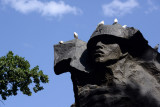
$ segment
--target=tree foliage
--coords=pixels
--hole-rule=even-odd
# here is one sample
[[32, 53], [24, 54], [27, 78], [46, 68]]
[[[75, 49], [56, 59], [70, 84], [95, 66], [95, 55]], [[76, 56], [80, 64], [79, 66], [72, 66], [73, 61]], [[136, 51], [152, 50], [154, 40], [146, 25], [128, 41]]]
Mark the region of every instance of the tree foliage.
[[36, 93], [44, 88], [40, 85], [41, 81], [43, 83], [48, 83], [48, 76], [43, 74], [43, 71], [41, 70], [39, 70], [39, 66], [33, 67], [35, 68], [30, 69], [30, 65], [28, 61], [21, 57], [17, 55], [14, 56], [13, 52], [11, 51], [10, 50], [6, 56], [4, 56], [0, 57], [0, 94], [3, 100], [6, 100], [6, 98], [13, 95], [17, 95], [17, 91], [19, 91], [19, 90], [25, 94], [29, 96], [33, 95], [29, 85], [32, 83], [34, 83], [34, 86], [32, 87], [34, 92]]

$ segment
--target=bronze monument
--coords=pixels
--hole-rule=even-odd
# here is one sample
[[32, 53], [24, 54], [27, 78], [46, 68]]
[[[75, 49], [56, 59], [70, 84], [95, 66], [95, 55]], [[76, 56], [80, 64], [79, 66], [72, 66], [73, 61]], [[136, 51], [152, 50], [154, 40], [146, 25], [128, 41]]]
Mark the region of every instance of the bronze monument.
[[72, 107], [160, 107], [160, 53], [155, 49], [148, 45], [148, 41], [144, 39], [142, 33], [138, 30], [132, 27], [128, 27], [124, 28], [119, 23], [115, 23], [112, 25], [100, 25], [93, 33], [91, 37], [87, 43], [78, 39], [74, 39], [70, 41], [65, 42], [61, 44], [54, 45], [54, 70], [57, 75], [66, 72], [70, 72], [74, 88], [75, 100], [75, 104], [72, 105]]

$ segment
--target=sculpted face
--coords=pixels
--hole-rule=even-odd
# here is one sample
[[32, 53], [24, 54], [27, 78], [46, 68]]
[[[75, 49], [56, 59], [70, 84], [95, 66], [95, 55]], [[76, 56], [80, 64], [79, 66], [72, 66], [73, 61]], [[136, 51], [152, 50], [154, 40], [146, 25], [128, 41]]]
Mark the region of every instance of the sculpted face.
[[97, 63], [104, 63], [108, 61], [119, 59], [122, 53], [121, 54], [121, 50], [118, 44], [114, 42], [111, 42], [107, 41], [104, 39], [105, 40], [100, 40], [93, 45], [95, 46], [92, 46], [91, 51], [91, 56], [94, 62]]

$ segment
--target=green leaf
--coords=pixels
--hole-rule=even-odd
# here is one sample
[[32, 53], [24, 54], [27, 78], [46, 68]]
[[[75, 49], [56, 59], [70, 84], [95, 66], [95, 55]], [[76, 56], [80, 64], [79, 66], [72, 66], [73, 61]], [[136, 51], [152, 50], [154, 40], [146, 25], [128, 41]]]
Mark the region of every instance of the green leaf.
[[[43, 86], [41, 86], [41, 83], [48, 83], [48, 76], [43, 74], [43, 71], [41, 70], [39, 70], [39, 66], [38, 65], [31, 69], [30, 66], [29, 61], [25, 60], [26, 59], [17, 55], [14, 56], [13, 52], [11, 51], [10, 50], [6, 56], [4, 56], [0, 57], [0, 94], [3, 100], [6, 100], [6, 98], [13, 95], [17, 95], [17, 92], [20, 91], [24, 94], [31, 96], [32, 95], [31, 88], [29, 85], [34, 82], [33, 91], [36, 93], [41, 90], [43, 90]], [[35, 81], [32, 81], [33, 80]]]

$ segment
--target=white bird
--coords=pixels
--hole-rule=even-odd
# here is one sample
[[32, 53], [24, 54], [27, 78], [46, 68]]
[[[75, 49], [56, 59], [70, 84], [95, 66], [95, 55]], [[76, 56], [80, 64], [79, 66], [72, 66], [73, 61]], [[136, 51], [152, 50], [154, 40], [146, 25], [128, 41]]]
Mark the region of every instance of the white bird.
[[96, 31], [100, 32], [99, 26], [100, 27], [102, 25], [104, 25], [104, 21], [100, 21], [102, 22], [98, 23], [96, 30]]
[[78, 39], [78, 35], [75, 31], [74, 33], [74, 38], [77, 39]]
[[97, 28], [102, 25], [104, 25], [104, 21], [100, 21], [102, 22], [98, 23]]
[[116, 17], [114, 20], [115, 25], [117, 22], [118, 24], [118, 19]]
[[125, 28], [128, 26], [126, 25], [121, 26], [124, 28]]
[[158, 51], [159, 45], [158, 43], [154, 48], [157, 52]]
[[64, 42], [63, 41], [59, 41], [59, 44], [63, 44]]

